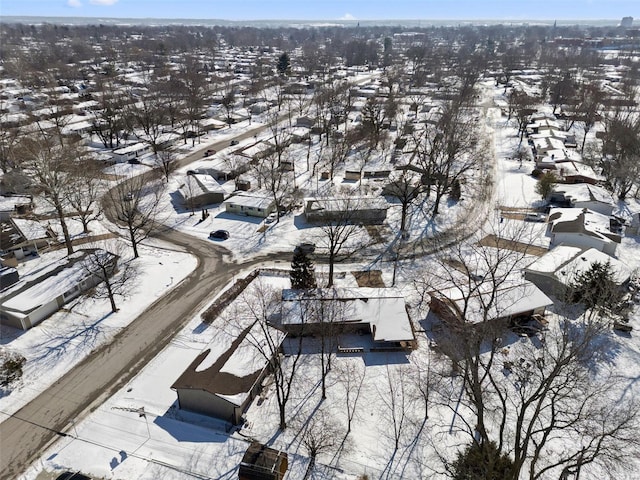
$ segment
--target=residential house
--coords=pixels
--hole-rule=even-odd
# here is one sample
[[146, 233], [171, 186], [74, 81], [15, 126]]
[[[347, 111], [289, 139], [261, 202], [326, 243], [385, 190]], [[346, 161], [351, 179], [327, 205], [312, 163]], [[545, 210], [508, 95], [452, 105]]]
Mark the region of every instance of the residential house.
[[210, 174], [191, 172], [185, 176], [185, 181], [178, 191], [182, 199], [183, 206], [186, 208], [200, 208], [206, 205], [222, 203], [227, 195], [226, 191]]
[[617, 246], [621, 241], [621, 235], [611, 232], [609, 217], [585, 208], [555, 208], [550, 210], [548, 218], [548, 232], [551, 238], [551, 245], [567, 245], [585, 248], [594, 248], [614, 257]]
[[[361, 349], [367, 348], [372, 351], [381, 350], [402, 350], [415, 348], [416, 340], [404, 297], [397, 289], [359, 287], [355, 288], [321, 288], [310, 290], [285, 289], [282, 293], [282, 309], [279, 327], [291, 335], [296, 336], [314, 335], [320, 333], [329, 326], [334, 334], [362, 333], [367, 335], [369, 340], [360, 345]], [[313, 310], [321, 313], [314, 315], [308, 314]]]
[[476, 326], [482, 328], [487, 325], [499, 328], [505, 328], [521, 319], [525, 319], [534, 315], [543, 315], [548, 306], [553, 305], [553, 301], [531, 282], [524, 281], [505, 282], [497, 287], [490, 282], [485, 283], [476, 288], [461, 286], [452, 286], [446, 289], [430, 292], [430, 306], [432, 311], [448, 325], [455, 328], [464, 324]]
[[268, 336], [268, 342], [275, 347], [268, 354], [276, 354], [286, 334], [270, 326], [266, 327], [257, 322], [248, 326], [236, 337], [228, 348], [221, 352], [216, 339], [202, 351], [174, 383], [171, 388], [177, 392], [179, 408], [224, 420], [235, 425], [242, 423], [242, 416], [250, 403], [259, 392], [263, 380], [269, 372], [269, 360], [264, 356]]
[[224, 202], [225, 210], [226, 212], [235, 214], [265, 218], [276, 209], [276, 205], [274, 199], [269, 195], [257, 193], [240, 193], [229, 198]]
[[389, 205], [385, 198], [380, 196], [372, 197], [365, 196], [355, 197], [305, 198], [304, 214], [307, 221], [321, 223], [325, 222], [340, 221], [353, 223], [372, 224], [381, 224], [386, 218], [387, 212]]
[[57, 311], [64, 305], [85, 291], [100, 283], [101, 279], [98, 273], [92, 273], [94, 266], [87, 256], [97, 254], [108, 255], [114, 269], [117, 262], [117, 256], [103, 250], [79, 250], [73, 254], [47, 266], [30, 275], [26, 275], [4, 291], [0, 297], [0, 323], [26, 330], [36, 325]]
[[615, 207], [615, 203], [611, 194], [604, 188], [596, 185], [584, 184], [563, 184], [561, 185], [556, 185], [555, 189], [550, 198], [551, 202], [563, 203], [570, 207], [579, 208], [585, 208], [608, 216], [611, 215]]
[[576, 276], [588, 270], [596, 263], [604, 264], [609, 263], [614, 275], [614, 281], [619, 285], [623, 285], [629, 281], [630, 274], [624, 263], [594, 248], [586, 249], [573, 246], [561, 245], [554, 248], [539, 258], [523, 270], [525, 279], [532, 282], [545, 293], [560, 298], [564, 298], [568, 292]]

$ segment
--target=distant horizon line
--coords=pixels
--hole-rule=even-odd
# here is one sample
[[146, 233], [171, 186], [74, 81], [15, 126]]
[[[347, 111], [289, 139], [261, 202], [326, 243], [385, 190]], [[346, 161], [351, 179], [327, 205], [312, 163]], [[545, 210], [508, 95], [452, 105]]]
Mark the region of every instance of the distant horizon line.
[[619, 24], [621, 19], [615, 18], [561, 18], [553, 19], [531, 18], [507, 18], [503, 19], [497, 18], [418, 18], [414, 19], [408, 18], [370, 19], [365, 18], [317, 19], [284, 18], [280, 19], [270, 18], [242, 19], [207, 18], [144, 17], [119, 17], [97, 16], [56, 16], [34, 15], [5, 15], [0, 17], [0, 23], [12, 23], [20, 19], [28, 19], [49, 20], [55, 22], [68, 20], [105, 21], [129, 21], [133, 20], [146, 21], [168, 21], [173, 23], [182, 21], [191, 22], [200, 22], [251, 23], [277, 22], [298, 23], [335, 23], [356, 24], [360, 22], [374, 23], [379, 22], [384, 23], [395, 22], [410, 23], [427, 22], [482, 23], [501, 24], [506, 23], [529, 23], [533, 22], [540, 23], [584, 24], [612, 22]]

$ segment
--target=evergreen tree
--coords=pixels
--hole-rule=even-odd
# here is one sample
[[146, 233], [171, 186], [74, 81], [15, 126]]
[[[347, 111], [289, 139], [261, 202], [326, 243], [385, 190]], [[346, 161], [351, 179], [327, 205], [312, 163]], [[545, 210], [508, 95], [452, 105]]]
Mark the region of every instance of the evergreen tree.
[[501, 453], [498, 448], [495, 442], [489, 442], [482, 445], [474, 442], [462, 452], [459, 452], [457, 457], [451, 466], [453, 471], [452, 475], [455, 480], [503, 480], [512, 478], [512, 471], [513, 463], [509, 456]]
[[280, 75], [284, 75], [288, 73], [290, 68], [290, 58], [287, 52], [284, 52], [279, 56], [276, 68], [277, 68], [277, 70]]
[[553, 193], [555, 185], [557, 182], [557, 178], [553, 172], [545, 172], [538, 180], [538, 182], [535, 187], [535, 191], [545, 200]]
[[295, 251], [291, 265], [290, 277], [291, 283], [293, 289], [312, 289], [317, 287], [314, 268], [313, 264], [309, 258], [304, 252], [298, 250]]
[[571, 301], [584, 304], [587, 309], [606, 309], [615, 313], [619, 310], [623, 295], [615, 280], [615, 276], [610, 262], [602, 263], [598, 262], [594, 262], [589, 269], [577, 274], [571, 284]]

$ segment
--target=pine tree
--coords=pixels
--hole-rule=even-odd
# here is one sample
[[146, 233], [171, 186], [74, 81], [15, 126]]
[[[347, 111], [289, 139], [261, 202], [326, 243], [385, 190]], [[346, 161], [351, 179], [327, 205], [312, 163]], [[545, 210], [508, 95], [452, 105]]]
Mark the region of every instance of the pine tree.
[[317, 287], [314, 268], [313, 264], [307, 255], [301, 251], [295, 251], [291, 265], [290, 277], [291, 283], [293, 289], [312, 289]]
[[280, 75], [284, 75], [288, 73], [290, 68], [290, 58], [287, 52], [284, 52], [279, 56], [276, 68], [277, 68], [277, 70]]
[[577, 274], [571, 284], [571, 300], [576, 303], [583, 303], [587, 309], [604, 309], [614, 312], [619, 310], [623, 295], [615, 280], [615, 274], [610, 262], [602, 263], [598, 262], [594, 262], [589, 269]]

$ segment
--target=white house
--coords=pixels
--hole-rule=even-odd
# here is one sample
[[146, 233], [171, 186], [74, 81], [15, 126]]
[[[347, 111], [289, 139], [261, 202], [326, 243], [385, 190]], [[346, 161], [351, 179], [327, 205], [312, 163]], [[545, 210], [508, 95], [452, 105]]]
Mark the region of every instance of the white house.
[[594, 248], [614, 257], [618, 243], [622, 242], [620, 235], [609, 231], [610, 221], [609, 217], [585, 208], [555, 208], [550, 210], [548, 218], [548, 232], [551, 238], [551, 245], [558, 245], [562, 244], [584, 248]]
[[[25, 330], [31, 328], [57, 311], [65, 304], [100, 282], [100, 277], [91, 273], [92, 265], [87, 256], [93, 251], [85, 250], [80, 250], [71, 255], [38, 270], [37, 274], [24, 276], [19, 281], [3, 292], [0, 298], [0, 319], [1, 323]], [[101, 251], [111, 257], [114, 267], [117, 261], [117, 257], [109, 252]]]
[[229, 213], [266, 218], [268, 215], [274, 211], [276, 206], [273, 197], [263, 194], [261, 194], [257, 193], [241, 193], [229, 198], [223, 203], [225, 207], [225, 211]]

